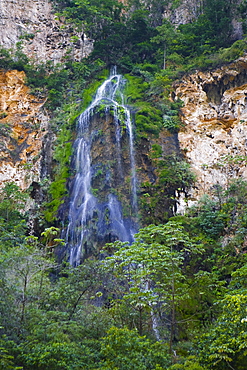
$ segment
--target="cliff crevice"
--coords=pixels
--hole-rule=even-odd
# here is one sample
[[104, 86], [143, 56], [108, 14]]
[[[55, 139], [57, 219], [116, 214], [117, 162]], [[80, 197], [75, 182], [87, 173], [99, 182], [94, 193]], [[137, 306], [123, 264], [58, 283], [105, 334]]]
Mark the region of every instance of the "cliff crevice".
[[29, 89], [25, 84], [25, 72], [13, 71], [0, 71], [0, 122], [1, 126], [0, 137], [1, 144], [0, 149], [1, 164], [0, 169], [0, 186], [2, 187], [5, 182], [10, 181], [14, 181], [23, 189], [28, 188], [33, 181], [40, 181], [41, 172], [42, 150], [44, 143], [45, 137], [49, 129], [49, 117], [44, 107], [45, 100], [37, 98], [29, 93]]
[[247, 171], [245, 157], [247, 153], [246, 143], [247, 115], [247, 56], [245, 55], [236, 61], [212, 71], [204, 72], [197, 72], [186, 77], [181, 81], [175, 85], [175, 99], [180, 99], [184, 102], [181, 111], [181, 119], [183, 123], [183, 128], [179, 133], [179, 139], [180, 145], [185, 155], [197, 177], [196, 188], [191, 192], [191, 201], [197, 200], [206, 192], [210, 191], [213, 186], [217, 184], [223, 187], [233, 178], [240, 177], [247, 180]]

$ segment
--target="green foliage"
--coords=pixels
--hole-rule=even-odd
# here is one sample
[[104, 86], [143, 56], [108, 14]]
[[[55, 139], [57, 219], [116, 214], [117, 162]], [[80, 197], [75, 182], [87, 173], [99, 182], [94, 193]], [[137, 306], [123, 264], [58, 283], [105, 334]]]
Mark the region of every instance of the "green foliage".
[[201, 253], [202, 249], [198, 241], [192, 239], [179, 223], [169, 222], [167, 224], [158, 226], [152, 225], [140, 230], [135, 236], [135, 242], [130, 246], [119, 243], [112, 246], [118, 249], [113, 256], [107, 258], [106, 265], [112, 266], [115, 274], [125, 278], [129, 285], [129, 290], [125, 296], [129, 304], [139, 310], [139, 322], [137, 326], [141, 335], [143, 331], [143, 309], [147, 310], [152, 315], [159, 313], [161, 318], [163, 309], [168, 316], [162, 326], [166, 327], [163, 336], [167, 335], [166, 331], [168, 330], [169, 335], [169, 347], [171, 351], [177, 328], [177, 321], [175, 318], [179, 305], [188, 298], [188, 287], [182, 270], [182, 266], [185, 255]]
[[22, 242], [27, 228], [26, 221], [24, 213], [25, 207], [28, 197], [26, 193], [21, 191], [15, 183], [11, 182], [5, 185], [0, 194], [0, 250], [8, 249], [9, 248], [18, 246]]
[[[55, 146], [53, 157], [56, 165], [53, 176], [54, 176], [52, 183], [50, 185], [48, 192], [50, 197], [49, 201], [45, 204], [45, 208], [44, 212], [46, 220], [49, 222], [53, 222], [56, 218], [58, 210], [67, 194], [67, 181], [70, 175], [70, 162], [72, 151], [73, 130], [75, 126], [75, 123], [80, 113], [90, 104], [97, 89], [102, 83], [103, 79], [105, 79], [108, 72], [104, 69], [94, 77], [94, 81], [80, 94], [79, 104], [75, 103], [69, 103], [65, 102], [63, 105], [63, 111], [57, 114], [54, 120], [53, 126], [57, 136]], [[51, 99], [48, 104], [52, 104]], [[74, 99], [72, 95], [70, 99]]]
[[21, 42], [16, 44], [16, 48], [15, 51], [2, 48], [0, 48], [0, 68], [7, 70], [11, 69], [15, 69], [21, 71], [26, 69], [29, 61], [28, 57], [22, 52], [22, 46]]
[[97, 0], [91, 0], [90, 2], [82, 1], [72, 1], [63, 5], [58, 16], [63, 16], [68, 22], [72, 23], [79, 28], [83, 27], [89, 37], [95, 40], [94, 45], [94, 49], [91, 57], [94, 59], [101, 58], [109, 65], [119, 64], [127, 67], [134, 62], [138, 63], [147, 58], [153, 59], [152, 55], [154, 50], [152, 46], [149, 42], [150, 38], [154, 35], [155, 31], [154, 27], [150, 26], [149, 18], [149, 14], [143, 5], [139, 4], [139, 8], [130, 12], [126, 12], [132, 4], [124, 3], [125, 11], [123, 11], [123, 3], [113, 0], [109, 0], [102, 3]]
[[25, 40], [29, 40], [33, 39], [35, 35], [32, 33], [26, 33], [20, 36], [19, 37], [20, 40], [23, 40], [21, 39]]
[[157, 158], [161, 157], [163, 153], [162, 148], [159, 144], [153, 144], [152, 147], [151, 157], [153, 158]]
[[179, 188], [179, 190], [185, 190], [191, 186], [195, 180], [195, 175], [188, 169], [190, 168], [189, 164], [182, 160], [172, 155], [168, 156], [162, 158], [157, 164], [158, 168], [159, 180], [160, 185], [170, 186], [175, 188]]
[[231, 21], [231, 9], [230, 2], [210, 0], [205, 0], [203, 12], [195, 22], [179, 26], [180, 36], [176, 48], [185, 56], [202, 54], [204, 52], [214, 52], [217, 48], [229, 46], [232, 29]]
[[[214, 200], [204, 200], [186, 216], [177, 216], [164, 225], [151, 225], [139, 231], [133, 244], [116, 243], [106, 246], [112, 256], [102, 260], [88, 260], [76, 268], [58, 267], [51, 258], [51, 249], [61, 241], [57, 236], [58, 229], [53, 227], [45, 230], [42, 236], [44, 245], [34, 237], [29, 238], [19, 235], [19, 243], [12, 249], [1, 243], [0, 276], [0, 307], [2, 332], [7, 335], [0, 343], [1, 350], [0, 359], [6, 368], [75, 369], [128, 369], [130, 364], [132, 369], [193, 369], [197, 370], [234, 368], [241, 370], [246, 368], [246, 256], [245, 251], [246, 203], [246, 183], [240, 180], [231, 182], [227, 189], [215, 188]], [[224, 230], [213, 232], [219, 221], [219, 213], [224, 216]], [[231, 237], [221, 248], [219, 242], [221, 237], [228, 236], [228, 232]], [[19, 190], [7, 187], [6, 192], [12, 196]], [[176, 350], [173, 366], [169, 354]], [[160, 147], [154, 145], [155, 156], [159, 155]], [[154, 341], [154, 333], [162, 340]], [[18, 208], [18, 195], [15, 199]], [[196, 352], [196, 358], [190, 355]], [[207, 226], [202, 222], [207, 219]], [[234, 239], [234, 232], [239, 239]]]
[[22, 52], [22, 44], [18, 43], [15, 51], [3, 49], [0, 50], [0, 68], [7, 69], [16, 69], [25, 72], [27, 77], [27, 83], [30, 88], [32, 93], [40, 97], [48, 97], [46, 106], [53, 111], [64, 103], [64, 101], [68, 101], [72, 93], [72, 86], [73, 90], [74, 98], [76, 98], [76, 94], [78, 94], [84, 86], [86, 81], [90, 74], [95, 72], [102, 68], [102, 61], [98, 60], [94, 60], [94, 63], [89, 66], [88, 62], [84, 60], [80, 62], [71, 61], [69, 57], [65, 63], [54, 65], [50, 60], [45, 63], [35, 63]]
[[[143, 216], [142, 221], [144, 224], [165, 222], [173, 215], [173, 209], [176, 205], [175, 198], [175, 192], [186, 192], [193, 184], [195, 180], [195, 175], [191, 172], [189, 164], [183, 160], [183, 159], [173, 155], [156, 156], [158, 152], [151, 151], [150, 155], [153, 159], [153, 163], [156, 169], [156, 173], [157, 179], [155, 183], [145, 182], [142, 185], [142, 191], [144, 195], [141, 198], [141, 202], [140, 206]], [[166, 214], [164, 211], [165, 208]]]
[[234, 60], [242, 56], [243, 56], [244, 52], [246, 52], [247, 48], [246, 38], [242, 40], [238, 40], [235, 42], [234, 42], [232, 46], [228, 48], [225, 48], [221, 49], [219, 55], [220, 55], [219, 62], [222, 61], [222, 63], [225, 62], [229, 62]]
[[94, 77], [94, 81], [91, 82], [83, 91], [82, 97], [83, 103], [83, 110], [84, 110], [89, 106], [93, 99], [94, 95], [99, 87], [108, 76], [109, 71], [105, 69], [101, 71], [101, 73]]
[[173, 116], [172, 116], [167, 115], [163, 116], [164, 121], [163, 122], [163, 126], [169, 131], [173, 133], [174, 133], [178, 132], [181, 125], [181, 122], [178, 116], [177, 115]]
[[98, 368], [106, 370], [112, 370], [117, 369], [126, 370], [130, 369], [137, 370], [165, 370], [170, 362], [167, 352], [167, 347], [161, 343], [153, 343], [145, 337], [138, 335], [136, 331], [131, 331], [126, 328], [121, 329], [113, 327], [107, 332], [107, 336], [101, 340], [101, 352], [103, 360]]
[[166, 69], [166, 56], [167, 50], [170, 46], [175, 40], [176, 36], [176, 32], [174, 27], [170, 22], [169, 20], [165, 19], [164, 19], [162, 25], [157, 27], [158, 35], [154, 36], [151, 40], [151, 42], [159, 44], [162, 44], [163, 52], [163, 69]]
[[[231, 45], [231, 23], [234, 4], [230, 1], [207, 0], [202, 2], [202, 14], [192, 23], [175, 28], [167, 21], [162, 22], [163, 6], [160, 1], [131, 1], [127, 4], [112, 0], [73, 1], [57, 0], [57, 11], [80, 30], [83, 22], [85, 32], [95, 40], [92, 56], [80, 62], [74, 62], [69, 54], [64, 64], [54, 66], [50, 63], [35, 65], [23, 54], [21, 42], [17, 44], [15, 51], [0, 49], [0, 68], [24, 70], [33, 93], [40, 97], [48, 97], [46, 105], [53, 113], [53, 130], [57, 137], [54, 153], [54, 170], [45, 212], [47, 221], [54, 222], [59, 208], [67, 194], [66, 183], [70, 175], [69, 168], [75, 119], [84, 108], [89, 105], [96, 90], [106, 76], [106, 67], [114, 63], [126, 76], [126, 103], [134, 107], [139, 144], [142, 139], [150, 142], [151, 150], [149, 159], [152, 164], [156, 181], [144, 183], [141, 187], [143, 224], [152, 223], [147, 228], [141, 229], [132, 245], [114, 244], [106, 247], [114, 254], [105, 261], [86, 260], [84, 264], [74, 269], [56, 265], [52, 259], [54, 247], [61, 243], [57, 228], [44, 229], [40, 239], [26, 237], [27, 227], [24, 214], [26, 197], [14, 184], [7, 184], [0, 195], [0, 318], [1, 332], [7, 335], [0, 340], [0, 368], [5, 369], [115, 369], [192, 369], [197, 370], [233, 368], [239, 370], [246, 369], [246, 277], [247, 187], [245, 181], [233, 180], [225, 190], [216, 185], [212, 196], [205, 197], [184, 216], [177, 216], [164, 225], [154, 226], [153, 223], [166, 222], [176, 206], [175, 190], [186, 192], [195, 179], [187, 163], [174, 155], [162, 156], [162, 149], [155, 139], [163, 129], [175, 135], [180, 128], [179, 111], [182, 102], [170, 102], [173, 81], [192, 68], [207, 68], [229, 62], [241, 56], [246, 50], [246, 39], [239, 40]], [[241, 158], [225, 158], [218, 166], [224, 166], [226, 174], [234, 170]], [[243, 18], [246, 14], [246, 1], [242, 1], [239, 8]], [[176, 350], [173, 366], [167, 353]], [[176, 1], [166, 1], [175, 9], [180, 2]], [[9, 127], [1, 127], [2, 134], [8, 135]], [[26, 34], [22, 38], [29, 39], [34, 36]], [[102, 176], [100, 168], [95, 176]]]
[[[6, 342], [4, 335], [1, 339], [0, 337], [0, 370], [21, 370], [24, 368], [14, 366], [14, 357], [9, 354], [6, 343]], [[3, 327], [0, 327], [0, 331], [2, 328]]]
[[156, 72], [154, 66], [150, 64], [145, 64], [135, 68], [134, 73], [138, 73], [139, 76], [125, 75], [127, 82], [125, 90], [125, 94], [128, 102], [136, 109], [135, 118], [137, 136], [142, 137], [148, 137], [151, 135], [158, 137], [161, 130], [165, 128], [172, 132], [176, 132], [181, 124], [178, 115], [179, 109], [181, 105], [179, 102], [171, 103], [169, 100], [168, 95], [171, 88], [171, 84], [172, 80], [169, 77], [169, 71]]
[[127, 83], [125, 89], [125, 94], [127, 102], [132, 104], [136, 102], [144, 99], [145, 92], [147, 88], [148, 84], [143, 81], [143, 78], [137, 76], [133, 76], [129, 74], [124, 76], [127, 80]]
[[69, 176], [69, 171], [70, 159], [72, 152], [72, 134], [69, 128], [71, 124], [66, 124], [68, 125], [63, 125], [58, 133], [54, 153], [54, 158], [57, 164], [56, 167], [55, 177], [49, 188], [49, 193], [51, 198], [50, 202], [46, 204], [45, 215], [47, 221], [49, 222], [53, 221], [56, 217], [59, 206], [63, 203], [63, 199], [67, 193], [66, 183]]
[[221, 235], [222, 235], [226, 224], [226, 215], [219, 209], [219, 205], [217, 202], [213, 202], [208, 196], [204, 196], [201, 200], [199, 204], [199, 213], [197, 219], [197, 226], [201, 228], [206, 235], [211, 238], [216, 239]]
[[200, 365], [194, 356], [188, 356], [188, 360], [187, 358], [184, 363], [179, 363], [175, 364], [168, 368], [168, 370], [206, 370], [208, 369]]
[[13, 218], [18, 219], [22, 219], [22, 216], [20, 212], [24, 210], [27, 199], [27, 194], [21, 191], [17, 185], [13, 182], [9, 182], [11, 183], [6, 183], [6, 184], [2, 190], [0, 196], [0, 217], [4, 219], [7, 222], [11, 220]]
[[93, 369], [93, 364], [92, 360], [96, 357], [91, 349], [86, 346], [82, 344], [77, 344], [74, 342], [70, 343], [70, 342], [60, 340], [56, 342], [36, 343], [32, 343], [25, 344], [19, 347], [19, 350], [23, 353], [19, 356], [19, 360], [24, 364], [26, 370], [31, 370], [35, 368], [46, 370], [71, 370], [76, 369], [78, 370], [84, 368]]
[[162, 127], [162, 125], [161, 112], [157, 109], [153, 107], [152, 107], [150, 103], [142, 103], [142, 104], [137, 112], [135, 116], [135, 121], [138, 132], [139, 130], [142, 134], [142, 136], [147, 136], [151, 134], [155, 135], [157, 137]]
[[216, 239], [225, 234], [227, 235], [231, 235], [229, 244], [241, 249], [244, 243], [244, 237], [246, 230], [246, 219], [245, 215], [246, 211], [246, 195], [247, 187], [246, 182], [241, 179], [236, 179], [229, 183], [227, 188], [223, 189], [219, 186], [216, 185], [213, 192], [214, 200], [207, 195], [204, 196], [199, 202], [197, 207], [191, 209], [189, 213], [194, 216], [194, 221], [197, 225], [208, 237]]
[[226, 295], [223, 301], [219, 303], [222, 308], [222, 312], [217, 321], [210, 331], [205, 335], [203, 335], [200, 341], [200, 345], [202, 346], [201, 359], [209, 366], [221, 370], [231, 368], [242, 370], [246, 368], [247, 361], [246, 354], [247, 341], [246, 330], [246, 291], [243, 291], [242, 294], [231, 293]]

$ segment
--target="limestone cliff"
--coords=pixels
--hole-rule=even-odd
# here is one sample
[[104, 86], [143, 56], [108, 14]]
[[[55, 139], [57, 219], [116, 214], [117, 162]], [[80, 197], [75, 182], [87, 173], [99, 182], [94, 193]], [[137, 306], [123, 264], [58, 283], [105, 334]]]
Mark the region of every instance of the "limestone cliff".
[[92, 49], [92, 40], [88, 40], [82, 32], [77, 32], [70, 26], [66, 26], [56, 19], [50, 0], [1, 0], [0, 5], [0, 45], [6, 49], [15, 48], [17, 42], [22, 42], [23, 46], [23, 52], [30, 57], [32, 57], [39, 61], [45, 61], [49, 60], [55, 63], [63, 61], [63, 59], [69, 52], [77, 62], [89, 54]]
[[196, 187], [191, 194], [191, 200], [196, 200], [206, 192], [208, 192], [213, 185], [218, 184], [224, 187], [230, 179], [237, 177], [241, 177], [246, 180], [247, 176], [246, 160], [247, 148], [247, 54], [234, 62], [212, 71], [204, 72], [197, 72], [187, 76], [181, 81], [175, 85], [175, 99], [181, 99], [184, 103], [181, 113], [181, 118], [184, 126], [179, 133], [179, 141], [182, 149], [197, 177]]
[[29, 93], [29, 89], [25, 84], [25, 72], [11, 71], [6, 72], [0, 71], [0, 171], [0, 188], [6, 182], [13, 181], [23, 189], [27, 188], [35, 181], [40, 181], [41, 175], [42, 150], [44, 143], [44, 139], [48, 129], [48, 115], [43, 107], [46, 100], [37, 98]]
[[[165, 7], [164, 13], [164, 17], [169, 19], [171, 22], [177, 26], [188, 23], [192, 22], [197, 19], [200, 14], [202, 14], [203, 5], [204, 1], [202, 0], [183, 0], [175, 2], [169, 2]], [[242, 24], [239, 18], [239, 14], [236, 10], [238, 6], [243, 0], [235, 0], [234, 5], [231, 10], [232, 16], [232, 26], [233, 32], [231, 36], [233, 40], [242, 38], [243, 34]]]

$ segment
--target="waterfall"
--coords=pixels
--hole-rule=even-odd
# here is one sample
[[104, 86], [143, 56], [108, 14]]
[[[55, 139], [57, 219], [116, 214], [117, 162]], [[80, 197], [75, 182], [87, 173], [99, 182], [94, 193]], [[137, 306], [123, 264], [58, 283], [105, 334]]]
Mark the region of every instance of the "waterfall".
[[130, 111], [124, 102], [123, 88], [125, 84], [124, 78], [117, 73], [115, 67], [109, 77], [98, 89], [94, 99], [90, 105], [79, 117], [77, 131], [77, 137], [74, 143], [72, 165], [75, 175], [69, 190], [69, 221], [66, 234], [66, 245], [70, 255], [69, 260], [71, 265], [75, 266], [79, 264], [81, 260], [91, 253], [94, 248], [98, 245], [117, 240], [133, 243], [133, 236], [137, 229], [137, 181], [136, 177], [133, 132], [133, 128]]

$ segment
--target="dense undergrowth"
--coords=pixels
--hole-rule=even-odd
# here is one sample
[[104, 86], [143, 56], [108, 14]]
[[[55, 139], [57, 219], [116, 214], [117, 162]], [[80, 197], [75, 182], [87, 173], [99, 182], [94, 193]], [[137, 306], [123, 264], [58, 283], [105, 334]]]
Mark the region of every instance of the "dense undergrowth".
[[[52, 115], [52, 128], [57, 138], [54, 150], [54, 171], [46, 202], [43, 206], [47, 227], [39, 237], [28, 236], [28, 216], [24, 213], [26, 197], [14, 184], [7, 184], [0, 194], [0, 292], [1, 333], [0, 346], [0, 369], [17, 369], [70, 370], [74, 369], [133, 370], [205, 370], [246, 369], [247, 363], [246, 353], [247, 341], [246, 330], [246, 279], [247, 183], [239, 179], [229, 180], [227, 188], [213, 187], [211, 194], [206, 194], [195, 207], [188, 209], [186, 214], [170, 217], [165, 208], [161, 218], [153, 214], [164, 205], [165, 197], [174, 198], [174, 191], [186, 191], [195, 179], [181, 155], [163, 157], [159, 144], [153, 144], [150, 155], [156, 166], [159, 180], [154, 184], [144, 183], [141, 207], [148, 216], [133, 245], [112, 244], [73, 270], [64, 263], [59, 265], [56, 260], [56, 247], [61, 244], [56, 222], [57, 212], [67, 193], [66, 184], [77, 116], [87, 106], [110, 66], [114, 65], [126, 76], [126, 101], [135, 110], [136, 140], [157, 139], [163, 129], [175, 135], [181, 126], [179, 118], [180, 101], [170, 102], [172, 82], [193, 70], [214, 68], [234, 60], [246, 52], [246, 39], [232, 40], [231, 18], [236, 15], [244, 20], [247, 8], [244, 0], [237, 9], [231, 1], [205, 0], [196, 21], [175, 28], [167, 21], [162, 20], [162, 9], [160, 1], [152, 0], [146, 2], [132, 1], [125, 5], [116, 1], [56, 0], [57, 13], [77, 28], [83, 24], [86, 32], [95, 40], [93, 53], [85, 60], [76, 63], [69, 55], [63, 64], [54, 66], [50, 63], [37, 66], [23, 54], [20, 42], [15, 51], [0, 49], [0, 68], [24, 70], [32, 93], [48, 97], [46, 104]], [[176, 7], [179, 1], [170, 1]], [[172, 188], [171, 194], [164, 192]]]
[[246, 239], [247, 221], [246, 182], [237, 179], [232, 181], [226, 189], [215, 187], [215, 191], [201, 199], [198, 205], [188, 210], [187, 214], [174, 216], [165, 224], [149, 226], [140, 230], [132, 246], [117, 242], [106, 246], [100, 257], [88, 259], [81, 265], [73, 269], [64, 264], [59, 266], [54, 258], [54, 249], [60, 243], [59, 230], [53, 227], [46, 229], [39, 238], [27, 235], [27, 215], [21, 213], [20, 204], [24, 208], [25, 200], [22, 192], [13, 184], [8, 184], [1, 193], [0, 205], [1, 293], [0, 309], [1, 315], [0, 369], [32, 369], [36, 367], [42, 369], [167, 369], [221, 370], [229, 368], [229, 364], [235, 369], [246, 369]]

